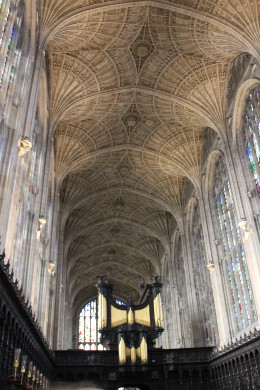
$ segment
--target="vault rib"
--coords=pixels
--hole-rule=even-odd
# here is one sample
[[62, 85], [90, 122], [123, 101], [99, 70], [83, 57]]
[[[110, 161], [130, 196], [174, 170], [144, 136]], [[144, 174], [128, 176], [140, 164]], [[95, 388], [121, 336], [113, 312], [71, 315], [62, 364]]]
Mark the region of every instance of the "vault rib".
[[241, 30], [241, 28], [219, 16], [213, 15], [201, 10], [197, 10], [193, 8], [183, 5], [170, 3], [166, 0], [151, 0], [143, 1], [135, 0], [129, 1], [115, 0], [108, 3], [101, 3], [83, 7], [78, 9], [73, 9], [69, 11], [65, 10], [63, 14], [59, 16], [64, 19], [62, 22], [58, 19], [54, 17], [50, 23], [43, 19], [43, 32], [42, 37], [43, 47], [57, 33], [62, 26], [78, 15], [84, 13], [88, 14], [99, 11], [106, 11], [134, 6], [138, 3], [138, 6], [151, 6], [163, 9], [197, 19], [211, 24], [230, 33], [240, 40], [248, 49], [250, 53], [256, 57], [260, 61], [259, 37], [255, 39], [255, 32], [251, 40], [247, 39]]

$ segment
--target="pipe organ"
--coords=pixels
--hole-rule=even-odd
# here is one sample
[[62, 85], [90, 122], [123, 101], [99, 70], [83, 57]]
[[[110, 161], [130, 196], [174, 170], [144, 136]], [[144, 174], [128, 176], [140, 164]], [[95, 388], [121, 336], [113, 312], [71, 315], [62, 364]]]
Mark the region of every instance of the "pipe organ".
[[122, 365], [127, 364], [148, 364], [148, 352], [153, 348], [155, 340], [163, 331], [163, 325], [161, 301], [161, 291], [162, 285], [160, 276], [153, 276], [151, 284], [146, 285], [144, 289], [139, 303], [135, 305], [131, 297], [128, 298], [126, 305], [119, 305], [116, 300], [112, 295], [113, 286], [110, 284], [105, 276], [99, 276], [98, 281], [99, 322], [99, 331], [101, 334], [101, 342], [107, 349], [114, 350], [118, 350], [119, 363]]

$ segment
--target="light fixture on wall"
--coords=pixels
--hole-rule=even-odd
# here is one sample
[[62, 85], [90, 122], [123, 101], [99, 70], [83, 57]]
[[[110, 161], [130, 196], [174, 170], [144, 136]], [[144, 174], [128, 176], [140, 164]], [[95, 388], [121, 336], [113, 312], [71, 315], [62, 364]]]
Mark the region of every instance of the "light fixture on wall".
[[36, 366], [33, 366], [32, 373], [32, 389], [34, 387], [34, 383], [36, 379], [36, 369], [37, 371]]
[[249, 226], [246, 218], [240, 218], [242, 219], [238, 222], [238, 226], [242, 229], [243, 233], [243, 241], [245, 242], [247, 241], [249, 237], [252, 232], [252, 229], [249, 229]]
[[214, 273], [215, 271], [215, 266], [213, 262], [209, 262], [211, 263], [207, 264], [207, 267], [210, 272], [210, 274]]
[[23, 157], [31, 148], [32, 147], [32, 143], [29, 137], [21, 137], [19, 140], [18, 144], [19, 148], [19, 154], [18, 152], [19, 157]]
[[40, 372], [38, 369], [36, 372], [36, 389], [38, 387], [40, 376]]
[[30, 382], [30, 378], [32, 377], [33, 363], [34, 362], [30, 361], [28, 366], [28, 370], [27, 377], [28, 382]]
[[238, 223], [238, 225], [241, 229], [245, 231], [247, 227], [247, 219], [245, 218], [241, 218], [241, 219]]
[[48, 266], [48, 271], [49, 275], [53, 277], [54, 275], [55, 277], [55, 265], [53, 260], [50, 260]]
[[244, 237], [243, 241], [246, 242], [249, 238], [249, 237], [252, 232], [252, 230], [250, 230], [246, 229], [244, 233]]
[[47, 221], [46, 218], [42, 215], [40, 215], [38, 220], [40, 229], [45, 225]]
[[23, 377], [25, 372], [27, 361], [27, 355], [23, 355], [22, 357], [21, 370], [21, 385], [23, 382]]
[[39, 240], [42, 228], [46, 223], [47, 222], [46, 218], [42, 215], [40, 215], [38, 219], [39, 227], [38, 225], [37, 235], [37, 239]]
[[14, 361], [13, 365], [14, 369], [14, 377], [16, 380], [17, 370], [18, 366], [19, 368], [19, 363], [20, 359], [21, 349], [15, 349], [14, 356]]

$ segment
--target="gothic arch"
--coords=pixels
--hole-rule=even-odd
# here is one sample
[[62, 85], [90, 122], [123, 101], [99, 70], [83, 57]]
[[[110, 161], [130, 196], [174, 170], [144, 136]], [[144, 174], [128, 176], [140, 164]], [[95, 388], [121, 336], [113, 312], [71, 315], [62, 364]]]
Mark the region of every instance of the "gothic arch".
[[218, 158], [223, 157], [224, 157], [224, 153], [221, 151], [216, 149], [212, 151], [211, 151], [207, 159], [207, 166], [206, 170], [204, 186], [206, 198], [208, 199], [210, 192], [211, 194], [212, 189], [214, 186], [214, 172], [215, 164]]
[[260, 71], [259, 65], [254, 65], [258, 68], [259, 76], [257, 77], [253, 77], [243, 82], [238, 89], [236, 96], [232, 117], [232, 140], [239, 152], [241, 140], [241, 130], [243, 118], [242, 119], [245, 108], [246, 99], [250, 91], [251, 90], [258, 85], [260, 85]]

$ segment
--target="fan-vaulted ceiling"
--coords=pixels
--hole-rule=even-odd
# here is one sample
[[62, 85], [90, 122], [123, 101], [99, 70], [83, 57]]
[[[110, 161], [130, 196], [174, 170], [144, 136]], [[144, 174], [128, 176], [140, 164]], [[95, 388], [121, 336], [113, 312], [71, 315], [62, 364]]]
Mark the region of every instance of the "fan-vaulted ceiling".
[[42, 42], [47, 42], [50, 79], [49, 83], [50, 117], [55, 136], [57, 181], [60, 189], [62, 228], [64, 235], [64, 260], [66, 264], [69, 292], [75, 305], [79, 305], [96, 293], [94, 285], [98, 274], [106, 274], [115, 287], [115, 295], [124, 300], [129, 294], [138, 300], [140, 280], [149, 281], [152, 274], [161, 272], [161, 258], [170, 251], [170, 239], [176, 225], [181, 223], [185, 193], [189, 181], [198, 187], [201, 179], [202, 151], [206, 130], [209, 126], [225, 139], [226, 99], [231, 62], [239, 53], [248, 52], [259, 59], [259, 2], [255, 0], [187, 0], [128, 1], [90, 0], [43, 0], [40, 11]]

